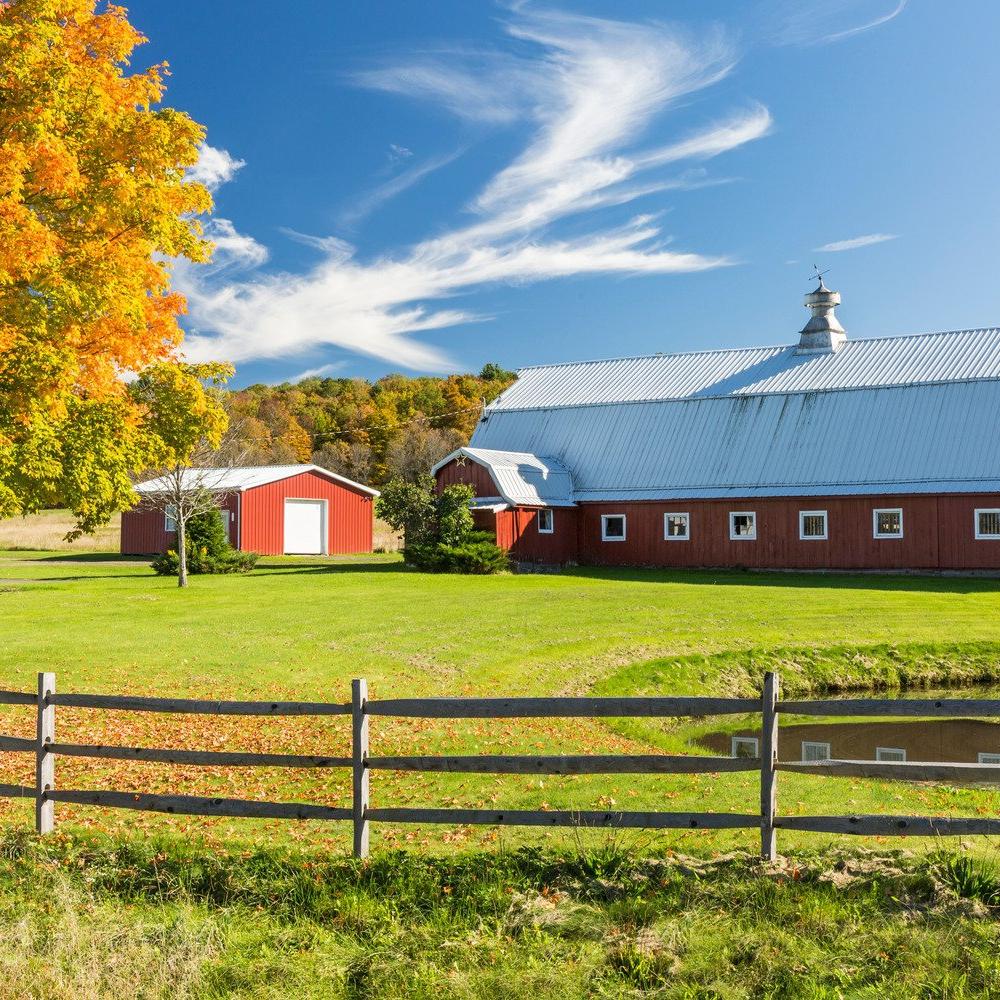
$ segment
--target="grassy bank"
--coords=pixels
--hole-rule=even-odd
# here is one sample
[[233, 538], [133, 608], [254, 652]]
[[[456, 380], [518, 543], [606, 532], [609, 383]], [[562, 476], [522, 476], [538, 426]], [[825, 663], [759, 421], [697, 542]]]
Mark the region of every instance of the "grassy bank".
[[54, 839], [42, 845], [30, 838], [8, 836], [0, 845], [0, 997], [280, 997], [367, 998], [560, 998], [652, 996], [670, 998], [980, 998], [1000, 995], [996, 914], [990, 904], [1000, 892], [996, 871], [987, 863], [971, 869], [942, 855], [800, 855], [770, 868], [747, 856], [643, 858], [610, 842], [595, 850], [470, 853], [435, 859], [409, 854], [384, 854], [365, 864], [276, 849], [229, 853], [175, 840]]

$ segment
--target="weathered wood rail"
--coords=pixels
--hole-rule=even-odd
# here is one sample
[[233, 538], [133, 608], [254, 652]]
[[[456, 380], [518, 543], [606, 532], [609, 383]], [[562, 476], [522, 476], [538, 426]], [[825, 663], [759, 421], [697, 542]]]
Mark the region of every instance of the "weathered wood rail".
[[[36, 714], [36, 739], [0, 736], [0, 751], [35, 755], [35, 785], [0, 784], [0, 797], [34, 799], [37, 831], [42, 835], [54, 830], [56, 802], [191, 815], [351, 821], [355, 856], [368, 855], [370, 823], [396, 823], [657, 829], [760, 829], [762, 856], [776, 857], [778, 830], [880, 836], [1000, 835], [1000, 818], [923, 817], [880, 815], [784, 816], [778, 812], [778, 773], [919, 781], [1000, 783], [1000, 764], [881, 762], [863, 760], [781, 761], [778, 755], [779, 715], [954, 717], [1000, 717], [1000, 700], [952, 699], [856, 699], [780, 701], [778, 675], [766, 674], [760, 698], [666, 697], [419, 698], [369, 700], [365, 680], [354, 680], [349, 703], [227, 701], [57, 693], [54, 673], [40, 673], [36, 694], [0, 690], [0, 705], [34, 707]], [[368, 749], [371, 717], [478, 719], [557, 718], [662, 718], [760, 714], [759, 758], [688, 755], [449, 755], [371, 756]], [[571, 775], [594, 774], [694, 774], [760, 771], [760, 809], [743, 813], [651, 811], [373, 807], [370, 800], [371, 773], [379, 770], [458, 773]], [[213, 751], [63, 743], [56, 741], [56, 710], [59, 706], [91, 710], [246, 716], [351, 716], [351, 756]], [[56, 788], [54, 767], [59, 756], [172, 764], [236, 767], [342, 768], [352, 771], [351, 807], [125, 791]]]

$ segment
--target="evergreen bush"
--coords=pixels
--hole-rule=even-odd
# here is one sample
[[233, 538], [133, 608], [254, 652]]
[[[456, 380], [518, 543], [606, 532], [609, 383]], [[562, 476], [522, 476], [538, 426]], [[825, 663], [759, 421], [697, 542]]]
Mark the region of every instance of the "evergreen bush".
[[[246, 573], [253, 569], [258, 558], [258, 553], [237, 551], [230, 544], [221, 511], [213, 510], [200, 514], [195, 514], [188, 521], [186, 534], [187, 568], [190, 574], [219, 574]], [[155, 557], [150, 565], [158, 575], [177, 576], [179, 561], [177, 551], [172, 549]]]

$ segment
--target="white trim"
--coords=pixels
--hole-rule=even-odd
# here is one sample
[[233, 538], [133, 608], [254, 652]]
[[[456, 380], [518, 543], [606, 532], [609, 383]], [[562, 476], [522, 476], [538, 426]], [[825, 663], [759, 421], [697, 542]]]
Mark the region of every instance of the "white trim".
[[[314, 464], [297, 465], [251, 466], [228, 468], [191, 468], [183, 473], [182, 482], [190, 482], [184, 488], [203, 488], [214, 493], [243, 492], [286, 480], [295, 476], [307, 473], [315, 473], [373, 497], [381, 495], [378, 490], [346, 478]], [[171, 485], [166, 482], [165, 476], [135, 484], [133, 488], [137, 493], [159, 495], [170, 492]]]
[[[690, 513], [686, 512], [665, 512], [663, 516], [663, 529], [664, 539], [668, 541], [686, 541], [690, 540], [690, 532], [691, 528], [690, 519]], [[685, 533], [682, 535], [671, 535], [668, 531], [668, 518], [685, 518]]]
[[[755, 737], [737, 736], [731, 737], [731, 756], [734, 757], [742, 756], [759, 757], [759, 738]], [[742, 755], [737, 752], [737, 747], [739, 743], [744, 743], [752, 745], [753, 753], [748, 755]]]
[[1000, 753], [992, 752], [979, 752], [977, 756], [977, 762], [981, 764], [1000, 765]]
[[[536, 520], [537, 528], [539, 534], [554, 534], [554, 512], [552, 508], [539, 508]], [[541, 519], [543, 514], [548, 514], [548, 519], [549, 527], [543, 529]]]
[[[607, 542], [622, 542], [626, 540], [627, 526], [627, 516], [622, 512], [621, 514], [605, 514], [601, 515], [601, 531], [602, 541]], [[607, 521], [612, 518], [621, 518], [622, 522], [622, 532], [621, 536], [607, 536]]]
[[[829, 534], [828, 514], [827, 510], [801, 510], [799, 513], [799, 539], [807, 541], [824, 540], [828, 540]], [[805, 519], [808, 517], [822, 517], [823, 521], [823, 529], [822, 534], [812, 535], [805, 534]]]
[[[815, 741], [801, 741], [801, 760], [804, 762], [831, 759], [831, 745], [829, 742]], [[809, 757], [807, 754], [807, 748], [824, 748], [825, 752], [825, 757]]]
[[[876, 747], [876, 761], [893, 762], [906, 762], [906, 752], [904, 748]], [[884, 756], [890, 754], [894, 756]]]
[[[902, 539], [904, 536], [904, 514], [902, 508], [899, 507], [895, 508], [873, 508], [873, 538], [878, 539]], [[899, 525], [900, 529], [898, 533], [880, 533], [878, 529], [878, 519], [880, 514], [899, 514]]]
[[[757, 538], [757, 516], [755, 511], [729, 511], [729, 539], [735, 541], [755, 541]], [[748, 534], [735, 534], [735, 517], [750, 517], [752, 520], [752, 532]]]
[[996, 540], [1000, 539], [1000, 533], [982, 533], [980, 529], [980, 515], [985, 514], [991, 514], [1000, 515], [1000, 508], [976, 508], [974, 514], [974, 527], [976, 540]]
[[[282, 554], [305, 555], [316, 554], [329, 555], [329, 502], [326, 498], [308, 497], [284, 497], [282, 505]], [[322, 505], [321, 548], [320, 553], [287, 553], [286, 548], [285, 530], [286, 510], [288, 503], [318, 503]]]
[[174, 504], [168, 504], [164, 510], [164, 529], [165, 533], [177, 533], [177, 506]]
[[[430, 473], [433, 477], [451, 462], [464, 457], [486, 470], [501, 498], [513, 507], [547, 506], [553, 508], [570, 508], [578, 506], [574, 500], [566, 496], [541, 495], [536, 489], [534, 497], [526, 495], [515, 496], [504, 487], [502, 469], [517, 464], [517, 460], [537, 463], [534, 471], [547, 478], [554, 474], [565, 475], [570, 479], [570, 492], [572, 492], [572, 483], [568, 469], [555, 459], [546, 458], [526, 452], [509, 452], [496, 449], [477, 449], [465, 446], [458, 448], [433, 466]], [[483, 452], [509, 456], [508, 462], [501, 464], [484, 457]]]

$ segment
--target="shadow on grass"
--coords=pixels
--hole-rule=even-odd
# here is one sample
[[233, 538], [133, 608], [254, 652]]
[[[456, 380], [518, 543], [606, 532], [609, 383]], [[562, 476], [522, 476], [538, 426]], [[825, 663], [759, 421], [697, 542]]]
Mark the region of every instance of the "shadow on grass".
[[1000, 593], [1000, 569], [995, 575], [981, 576], [879, 572], [868, 573], [829, 571], [770, 571], [731, 569], [667, 569], [636, 567], [566, 567], [556, 575], [602, 580], [615, 580], [640, 583], [670, 583], [694, 585], [756, 586], [760, 587], [841, 590], [845, 589], [967, 594], [984, 593]]
[[251, 576], [284, 575], [371, 573], [388, 574], [414, 574], [420, 572], [399, 561], [388, 562], [331, 562], [327, 561], [284, 563], [266, 563], [254, 569]]
[[7, 549], [3, 552], [17, 552], [24, 553], [24, 562], [86, 563], [90, 564], [99, 563], [120, 563], [137, 564], [148, 563], [153, 556], [139, 555], [125, 555], [115, 552], [77, 552], [39, 553], [39, 550], [27, 549]]

